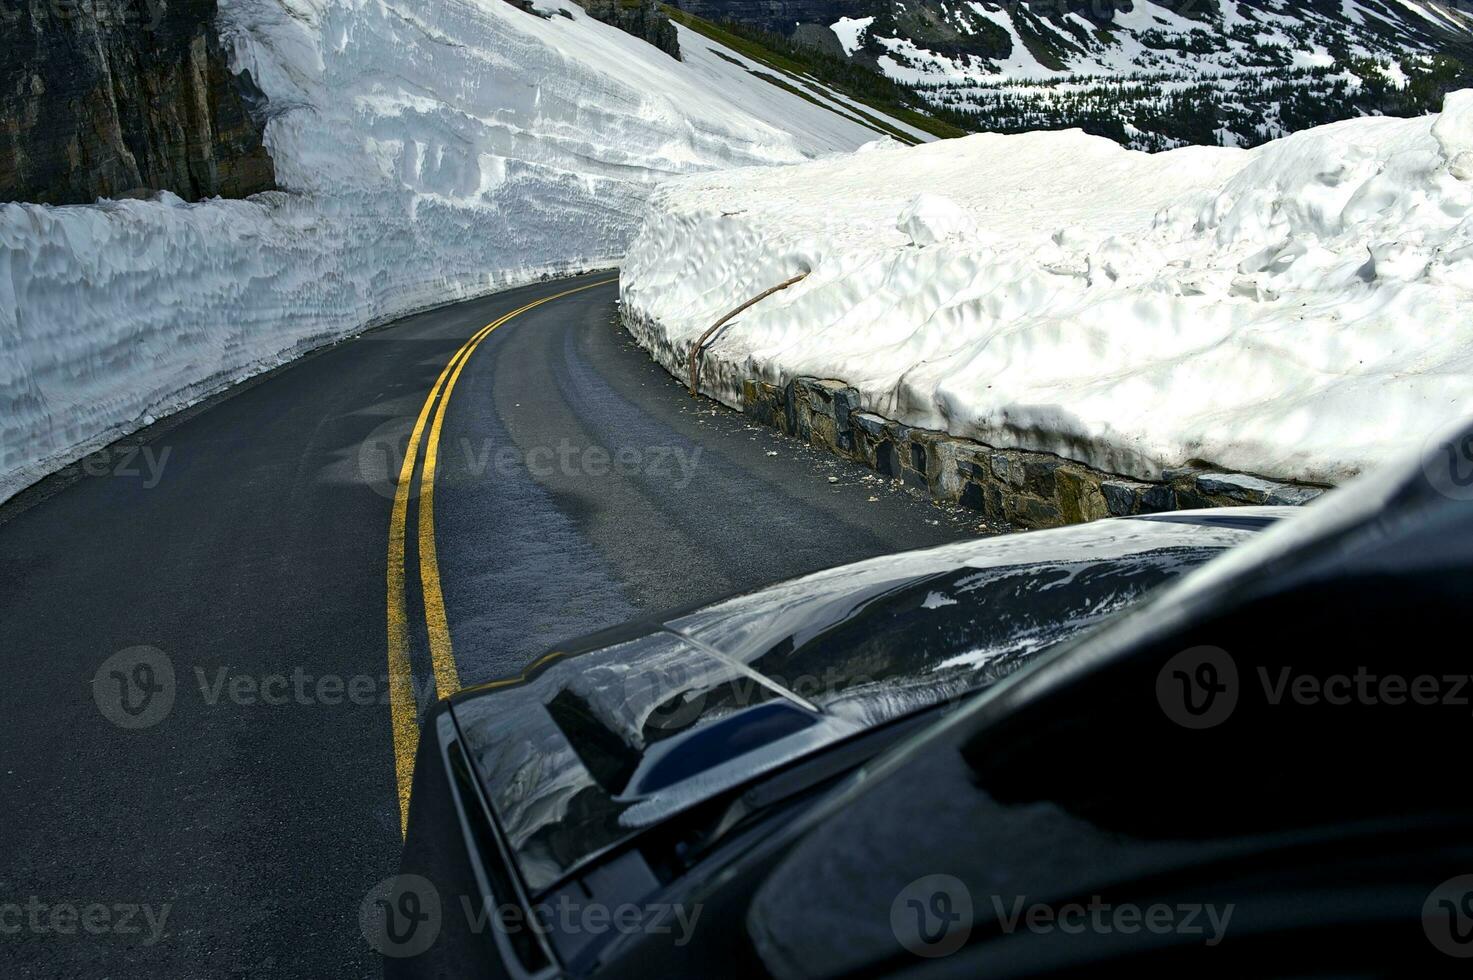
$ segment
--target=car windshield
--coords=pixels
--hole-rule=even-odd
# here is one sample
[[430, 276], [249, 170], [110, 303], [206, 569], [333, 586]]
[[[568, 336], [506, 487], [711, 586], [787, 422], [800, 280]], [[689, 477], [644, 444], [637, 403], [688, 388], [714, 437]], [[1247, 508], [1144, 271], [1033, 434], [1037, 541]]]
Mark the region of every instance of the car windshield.
[[978, 543], [883, 559], [760, 591], [653, 624], [620, 640], [550, 660], [528, 680], [457, 699], [455, 713], [493, 810], [531, 892], [542, 893], [600, 855], [687, 810], [870, 729], [955, 699], [1006, 676], [1041, 652], [1102, 622], [1255, 532], [1241, 529], [1140, 521], [1056, 530], [1017, 544]]

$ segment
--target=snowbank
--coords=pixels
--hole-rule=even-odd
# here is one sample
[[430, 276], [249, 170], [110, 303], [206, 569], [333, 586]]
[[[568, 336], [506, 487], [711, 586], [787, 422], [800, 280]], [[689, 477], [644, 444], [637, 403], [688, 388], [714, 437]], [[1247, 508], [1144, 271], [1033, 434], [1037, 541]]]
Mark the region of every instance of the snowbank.
[[685, 64], [563, 2], [540, 5], [570, 13], [545, 20], [498, 0], [462, 0], [416, 5], [349, 0], [220, 0], [220, 30], [237, 69], [249, 69], [269, 99], [266, 140], [284, 193], [188, 205], [171, 196], [82, 207], [0, 206], [0, 500], [87, 450], [309, 348], [410, 311], [476, 295], [545, 274], [616, 265], [633, 235], [650, 188], [665, 177], [726, 167], [792, 163], [873, 140], [874, 130], [774, 87], [711, 52], [715, 44], [681, 32], [692, 56]]
[[1451, 419], [1473, 413], [1473, 91], [1451, 94], [1440, 117], [1359, 119], [1306, 131], [1252, 150], [1193, 147], [1149, 156], [1076, 131], [971, 137], [913, 148], [875, 147], [847, 158], [678, 179], [660, 188], [625, 262], [621, 289], [631, 329], [667, 368], [682, 376], [692, 339], [741, 301], [806, 268], [812, 275], [739, 316], [715, 341], [704, 361], [703, 388], [737, 406], [744, 377], [779, 383], [808, 374], [857, 386], [867, 410], [1000, 447], [1051, 451], [1109, 471], [1150, 479], [1191, 459], [1280, 479], [1336, 483], [1421, 441]]

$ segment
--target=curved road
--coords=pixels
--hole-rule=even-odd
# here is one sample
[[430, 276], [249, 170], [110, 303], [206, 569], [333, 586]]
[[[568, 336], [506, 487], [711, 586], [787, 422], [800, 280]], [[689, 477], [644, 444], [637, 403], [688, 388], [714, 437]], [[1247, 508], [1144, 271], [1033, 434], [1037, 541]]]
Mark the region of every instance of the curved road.
[[514, 674], [560, 639], [614, 624], [640, 611], [701, 601], [834, 564], [978, 533], [977, 517], [944, 510], [703, 401], [692, 400], [617, 327], [616, 288], [608, 273], [525, 287], [411, 317], [268, 374], [83, 461], [0, 509], [0, 630], [6, 675], [0, 690], [5, 735], [0, 753], [0, 976], [371, 976], [379, 969], [356, 924], [364, 893], [397, 867], [406, 767], [412, 765], [414, 708], [449, 687]]

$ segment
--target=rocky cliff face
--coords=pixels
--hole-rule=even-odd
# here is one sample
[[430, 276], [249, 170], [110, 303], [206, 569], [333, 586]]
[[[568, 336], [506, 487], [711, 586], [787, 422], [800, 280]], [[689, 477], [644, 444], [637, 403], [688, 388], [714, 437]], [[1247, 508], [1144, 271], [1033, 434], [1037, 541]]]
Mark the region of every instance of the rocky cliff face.
[[273, 164], [261, 141], [261, 124], [250, 112], [261, 96], [249, 78], [230, 73], [215, 28], [216, 0], [12, 0], [0, 8], [0, 202], [89, 203], [100, 197], [138, 196], [165, 189], [190, 200], [211, 196], [239, 197], [274, 187]]
[[615, 26], [634, 36], [644, 40], [675, 58], [680, 59], [678, 37], [675, 28], [656, 0], [578, 0], [579, 4], [595, 19]]
[[786, 35], [792, 34], [796, 25], [800, 23], [831, 24], [844, 17], [858, 18], [875, 13], [878, 5], [874, 0], [680, 0], [672, 5], [711, 21], [736, 21]]

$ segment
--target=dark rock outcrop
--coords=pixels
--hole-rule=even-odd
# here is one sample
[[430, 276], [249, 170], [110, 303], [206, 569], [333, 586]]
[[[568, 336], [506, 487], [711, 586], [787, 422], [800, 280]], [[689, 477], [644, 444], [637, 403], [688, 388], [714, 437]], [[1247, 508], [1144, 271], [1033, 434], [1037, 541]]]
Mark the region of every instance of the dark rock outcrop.
[[813, 49], [830, 56], [841, 59], [846, 57], [846, 53], [838, 37], [830, 26], [820, 24], [804, 23], [796, 26], [791, 38], [794, 43]]
[[678, 37], [675, 28], [656, 0], [577, 0], [592, 18], [607, 23], [644, 40], [675, 58], [680, 59]]
[[92, 0], [86, 4], [31, 0], [13, 0], [0, 9], [0, 200], [65, 204], [169, 191], [191, 201], [210, 196], [240, 197], [275, 187], [273, 164], [261, 141], [262, 124], [249, 110], [264, 101], [249, 77], [231, 74], [215, 26], [216, 0]]
[[678, 5], [681, 9], [711, 21], [732, 21], [758, 27], [788, 36], [792, 34], [797, 23], [831, 24], [845, 17], [859, 18], [876, 13], [876, 0], [679, 0]]

